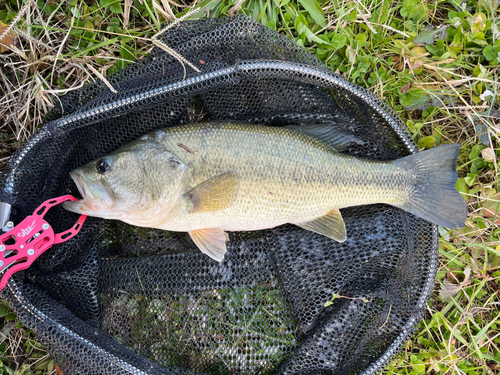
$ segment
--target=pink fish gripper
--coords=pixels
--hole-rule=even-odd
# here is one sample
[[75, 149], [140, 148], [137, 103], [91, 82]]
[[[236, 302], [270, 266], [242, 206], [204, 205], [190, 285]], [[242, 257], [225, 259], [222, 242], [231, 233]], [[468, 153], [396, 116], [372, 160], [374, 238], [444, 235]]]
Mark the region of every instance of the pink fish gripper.
[[2, 274], [0, 281], [0, 291], [5, 287], [9, 279], [15, 272], [26, 269], [43, 253], [53, 245], [67, 241], [76, 235], [80, 230], [87, 216], [82, 214], [73, 227], [68, 230], [61, 233], [55, 234], [51, 225], [43, 219], [44, 216], [50, 208], [66, 201], [75, 201], [78, 199], [70, 195], [66, 195], [59, 197], [50, 199], [41, 204], [34, 212], [6, 233], [0, 236], [0, 274]]

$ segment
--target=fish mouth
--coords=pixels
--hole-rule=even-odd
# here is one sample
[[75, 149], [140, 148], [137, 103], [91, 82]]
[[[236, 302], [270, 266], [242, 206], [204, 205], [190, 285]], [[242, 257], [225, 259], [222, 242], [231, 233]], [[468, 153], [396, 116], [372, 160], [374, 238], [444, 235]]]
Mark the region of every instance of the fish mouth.
[[83, 185], [81, 180], [81, 176], [75, 171], [73, 171], [69, 173], [71, 177], [75, 183], [82, 197], [83, 202], [87, 203], [87, 199]]
[[69, 201], [63, 202], [62, 207], [67, 210], [74, 213], [81, 214], [90, 215], [92, 211], [87, 202], [87, 196], [84, 188], [82, 182], [82, 177], [77, 171], [73, 171], [69, 173], [71, 177], [75, 183], [83, 199], [76, 201]]

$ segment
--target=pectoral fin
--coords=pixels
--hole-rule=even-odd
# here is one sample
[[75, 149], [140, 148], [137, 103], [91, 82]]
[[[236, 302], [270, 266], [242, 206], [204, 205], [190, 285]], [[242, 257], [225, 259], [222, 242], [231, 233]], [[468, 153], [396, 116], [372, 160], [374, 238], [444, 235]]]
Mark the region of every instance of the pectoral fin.
[[316, 219], [312, 221], [301, 223], [294, 223], [298, 226], [304, 229], [318, 233], [335, 240], [339, 242], [344, 242], [346, 239], [346, 232], [345, 225], [339, 210], [335, 209], [323, 216]]
[[213, 177], [196, 186], [185, 195], [191, 204], [190, 213], [199, 212], [210, 212], [222, 210], [230, 206], [236, 197], [239, 185], [239, 181], [235, 174], [230, 172], [228, 172]]
[[224, 256], [227, 251], [226, 247], [226, 243], [229, 239], [227, 233], [220, 229], [204, 229], [188, 232], [194, 242], [202, 252], [206, 254], [213, 259], [219, 262], [223, 260]]

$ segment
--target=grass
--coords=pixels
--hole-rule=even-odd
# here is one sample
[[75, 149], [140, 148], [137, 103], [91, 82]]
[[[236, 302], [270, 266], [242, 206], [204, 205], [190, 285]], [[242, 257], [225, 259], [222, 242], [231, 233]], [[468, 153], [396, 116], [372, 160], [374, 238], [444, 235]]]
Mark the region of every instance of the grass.
[[[236, 369], [237, 373], [250, 373], [256, 371], [263, 374], [270, 374], [277, 364], [297, 346], [298, 333], [277, 280], [273, 279], [248, 287], [244, 287], [188, 293], [190, 295], [176, 296], [162, 295], [161, 299], [149, 298], [147, 293], [133, 294], [107, 295], [103, 302], [103, 331], [116, 340], [144, 356], [163, 366], [178, 366], [191, 369], [195, 364], [197, 371], [204, 373], [213, 373], [214, 369], [220, 367], [215, 373], [220, 374], [232, 373], [227, 368]], [[272, 346], [276, 351], [271, 354], [266, 352], [267, 346]], [[130, 264], [130, 272], [134, 272], [135, 265]]]
[[[450, 231], [440, 228], [440, 266], [433, 296], [428, 306], [427, 315], [415, 335], [386, 369], [387, 374], [494, 374], [500, 372], [500, 219], [498, 215], [500, 198], [498, 171], [500, 122], [499, 98], [500, 64], [500, 0], [355, 0], [254, 0], [238, 1], [239, 9], [234, 9], [236, 1], [207, 0], [194, 4], [170, 0], [109, 0], [35, 1], [5, 0], [0, 3], [0, 20], [12, 30], [0, 55], [0, 169], [4, 166], [10, 154], [32, 134], [58, 96], [97, 80], [149, 54], [153, 45], [150, 39], [165, 21], [171, 21], [193, 8], [201, 8], [191, 18], [216, 17], [235, 12], [244, 13], [294, 40], [312, 52], [334, 71], [375, 93], [394, 109], [407, 125], [420, 149], [431, 148], [443, 143], [456, 142], [463, 144], [458, 162], [459, 178], [457, 187], [468, 201], [470, 215], [463, 229]], [[53, 362], [34, 339], [31, 331], [23, 327], [3, 303], [0, 307], [0, 373], [13, 374], [50, 373], [55, 371]]]

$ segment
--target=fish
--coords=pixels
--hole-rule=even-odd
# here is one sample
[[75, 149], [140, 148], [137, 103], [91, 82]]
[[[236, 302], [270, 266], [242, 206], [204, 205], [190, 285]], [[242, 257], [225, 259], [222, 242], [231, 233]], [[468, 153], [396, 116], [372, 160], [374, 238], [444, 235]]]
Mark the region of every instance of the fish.
[[83, 199], [64, 203], [63, 207], [71, 212], [109, 219], [119, 220], [132, 225], [178, 232], [187, 232], [200, 250], [220, 263], [227, 251], [228, 232], [264, 230], [289, 223], [340, 242], [347, 239], [346, 229], [340, 210], [347, 207], [380, 203], [392, 205], [433, 223], [448, 228], [461, 228], [467, 216], [467, 205], [455, 186], [457, 177], [456, 164], [460, 144], [448, 144], [416, 153], [396, 160], [380, 161], [351, 156], [342, 152], [351, 145], [362, 142], [353, 132], [331, 123], [281, 126], [265, 126], [241, 122], [221, 121], [174, 126], [149, 133], [69, 173]]

